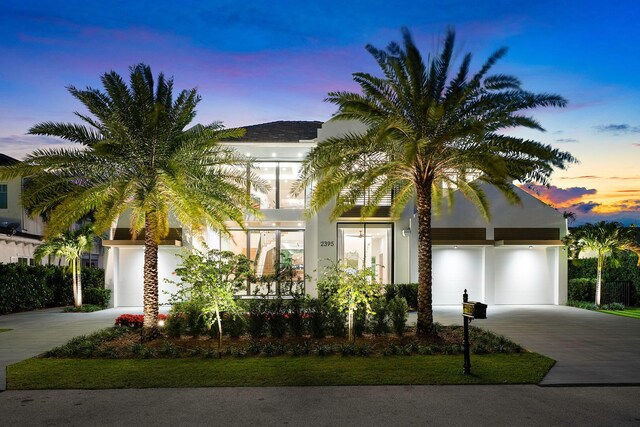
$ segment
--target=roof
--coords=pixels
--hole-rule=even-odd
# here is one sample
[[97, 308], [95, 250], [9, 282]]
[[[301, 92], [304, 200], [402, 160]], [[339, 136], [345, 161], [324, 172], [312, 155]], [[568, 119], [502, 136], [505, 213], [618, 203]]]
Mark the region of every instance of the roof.
[[238, 138], [227, 138], [226, 141], [253, 142], [298, 142], [301, 140], [309, 140], [317, 138], [317, 130], [322, 127], [323, 122], [319, 121], [276, 121], [267, 123], [252, 125], [243, 127], [246, 131], [245, 136]]
[[15, 164], [19, 162], [18, 160], [4, 154], [0, 153], [0, 166], [6, 166]]

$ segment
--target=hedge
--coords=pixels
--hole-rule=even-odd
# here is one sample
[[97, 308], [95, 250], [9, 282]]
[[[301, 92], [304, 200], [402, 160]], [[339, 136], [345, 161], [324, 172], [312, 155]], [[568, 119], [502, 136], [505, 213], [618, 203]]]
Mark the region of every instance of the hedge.
[[403, 297], [407, 302], [409, 310], [416, 310], [418, 305], [418, 283], [408, 283], [406, 284], [389, 284], [385, 285], [385, 292], [386, 300], [390, 301], [397, 296]]
[[[4, 314], [50, 307], [73, 305], [72, 277], [65, 267], [49, 265], [43, 266], [31, 266], [23, 264], [0, 264], [0, 314]], [[104, 289], [104, 270], [95, 268], [83, 268], [82, 273], [83, 303], [107, 306], [111, 291]]]

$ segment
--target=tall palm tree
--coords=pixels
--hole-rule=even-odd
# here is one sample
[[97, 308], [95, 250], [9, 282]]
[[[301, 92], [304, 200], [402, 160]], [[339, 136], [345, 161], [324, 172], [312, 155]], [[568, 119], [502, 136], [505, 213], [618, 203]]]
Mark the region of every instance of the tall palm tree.
[[188, 127], [196, 115], [195, 109], [201, 98], [195, 89], [184, 90], [173, 98], [173, 79], [166, 79], [161, 72], [155, 81], [149, 65], [140, 64], [130, 67], [129, 84], [113, 70], [100, 76], [104, 91], [88, 87], [82, 91], [70, 85], [69, 92], [85, 106], [89, 113], [75, 113], [84, 124], [44, 122], [30, 128], [30, 134], [56, 136], [82, 145], [81, 149], [44, 149], [33, 151], [22, 163], [0, 169], [0, 179], [21, 175], [30, 179], [31, 183], [23, 194], [22, 203], [32, 213], [50, 212], [46, 235], [54, 236], [88, 213], [93, 212], [96, 232], [103, 232], [128, 208], [131, 212], [131, 229], [133, 234], [144, 233], [144, 333], [153, 334], [157, 331], [158, 303], [158, 244], [169, 233], [169, 218], [173, 217], [196, 233], [206, 224], [225, 232], [225, 221], [234, 221], [242, 227], [245, 212], [257, 213], [251, 205], [247, 189], [256, 176], [245, 173], [247, 159], [219, 143], [220, 138], [237, 137], [244, 133], [243, 129], [225, 130], [217, 123]]
[[71, 271], [73, 288], [74, 307], [82, 307], [82, 294], [81, 271], [82, 257], [83, 253], [88, 252], [92, 249], [95, 235], [90, 224], [72, 231], [67, 231], [54, 237], [50, 237], [37, 247], [34, 253], [36, 261], [40, 262], [43, 257], [50, 255], [65, 259], [68, 264]]
[[640, 267], [640, 244], [638, 240], [638, 232], [636, 226], [626, 227], [618, 222], [609, 222], [601, 221], [594, 224], [588, 223], [573, 230], [567, 238], [570, 254], [576, 260], [582, 252], [586, 250], [595, 252], [597, 259], [597, 274], [595, 300], [597, 306], [601, 305], [602, 273], [607, 256], [612, 261], [613, 265], [618, 263], [618, 255], [624, 251], [630, 251], [635, 253], [639, 256], [638, 263]]
[[437, 213], [444, 194], [451, 199], [455, 187], [477, 206], [483, 216], [489, 219], [489, 209], [486, 197], [479, 184], [485, 182], [494, 185], [512, 202], [520, 201], [511, 184], [514, 180], [546, 182], [554, 167], [563, 168], [575, 159], [570, 155], [538, 142], [501, 134], [507, 128], [523, 127], [543, 130], [539, 123], [522, 111], [549, 106], [563, 106], [567, 103], [561, 96], [550, 94], [536, 94], [523, 90], [517, 77], [500, 74], [488, 75], [489, 70], [507, 52], [504, 48], [494, 52], [476, 74], [470, 74], [471, 54], [466, 54], [454, 75], [451, 67], [455, 35], [449, 29], [440, 53], [430, 56], [426, 65], [407, 28], [402, 28], [403, 44], [390, 43], [385, 51], [366, 45], [383, 73], [381, 77], [361, 72], [352, 74], [354, 81], [359, 84], [362, 93], [330, 92], [326, 100], [339, 106], [332, 120], [356, 120], [367, 125], [368, 131], [328, 139], [318, 144], [305, 159], [297, 189], [316, 181], [310, 204], [312, 213], [335, 199], [332, 218], [337, 218], [364, 197], [366, 206], [360, 211], [363, 217], [372, 215], [381, 199], [393, 193], [391, 215], [397, 218], [410, 200], [415, 200], [418, 219], [418, 262], [419, 286], [417, 334], [423, 335], [433, 334], [431, 220], [432, 210]]

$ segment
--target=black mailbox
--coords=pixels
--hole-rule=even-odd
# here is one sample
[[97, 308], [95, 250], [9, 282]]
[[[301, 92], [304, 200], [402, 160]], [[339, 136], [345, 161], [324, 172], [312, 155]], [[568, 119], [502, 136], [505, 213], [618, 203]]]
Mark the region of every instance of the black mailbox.
[[471, 301], [472, 302], [463, 302], [463, 316], [464, 316], [476, 319], [486, 319], [486, 313], [487, 305], [479, 302], [475, 302]]

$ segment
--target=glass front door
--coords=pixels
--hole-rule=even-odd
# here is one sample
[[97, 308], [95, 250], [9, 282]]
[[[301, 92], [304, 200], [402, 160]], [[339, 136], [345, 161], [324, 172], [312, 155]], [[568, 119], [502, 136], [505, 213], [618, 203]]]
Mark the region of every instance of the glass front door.
[[359, 269], [372, 267], [378, 282], [386, 284], [392, 282], [392, 224], [368, 223], [359, 223], [355, 224], [338, 224], [338, 259], [341, 260], [351, 267]]

